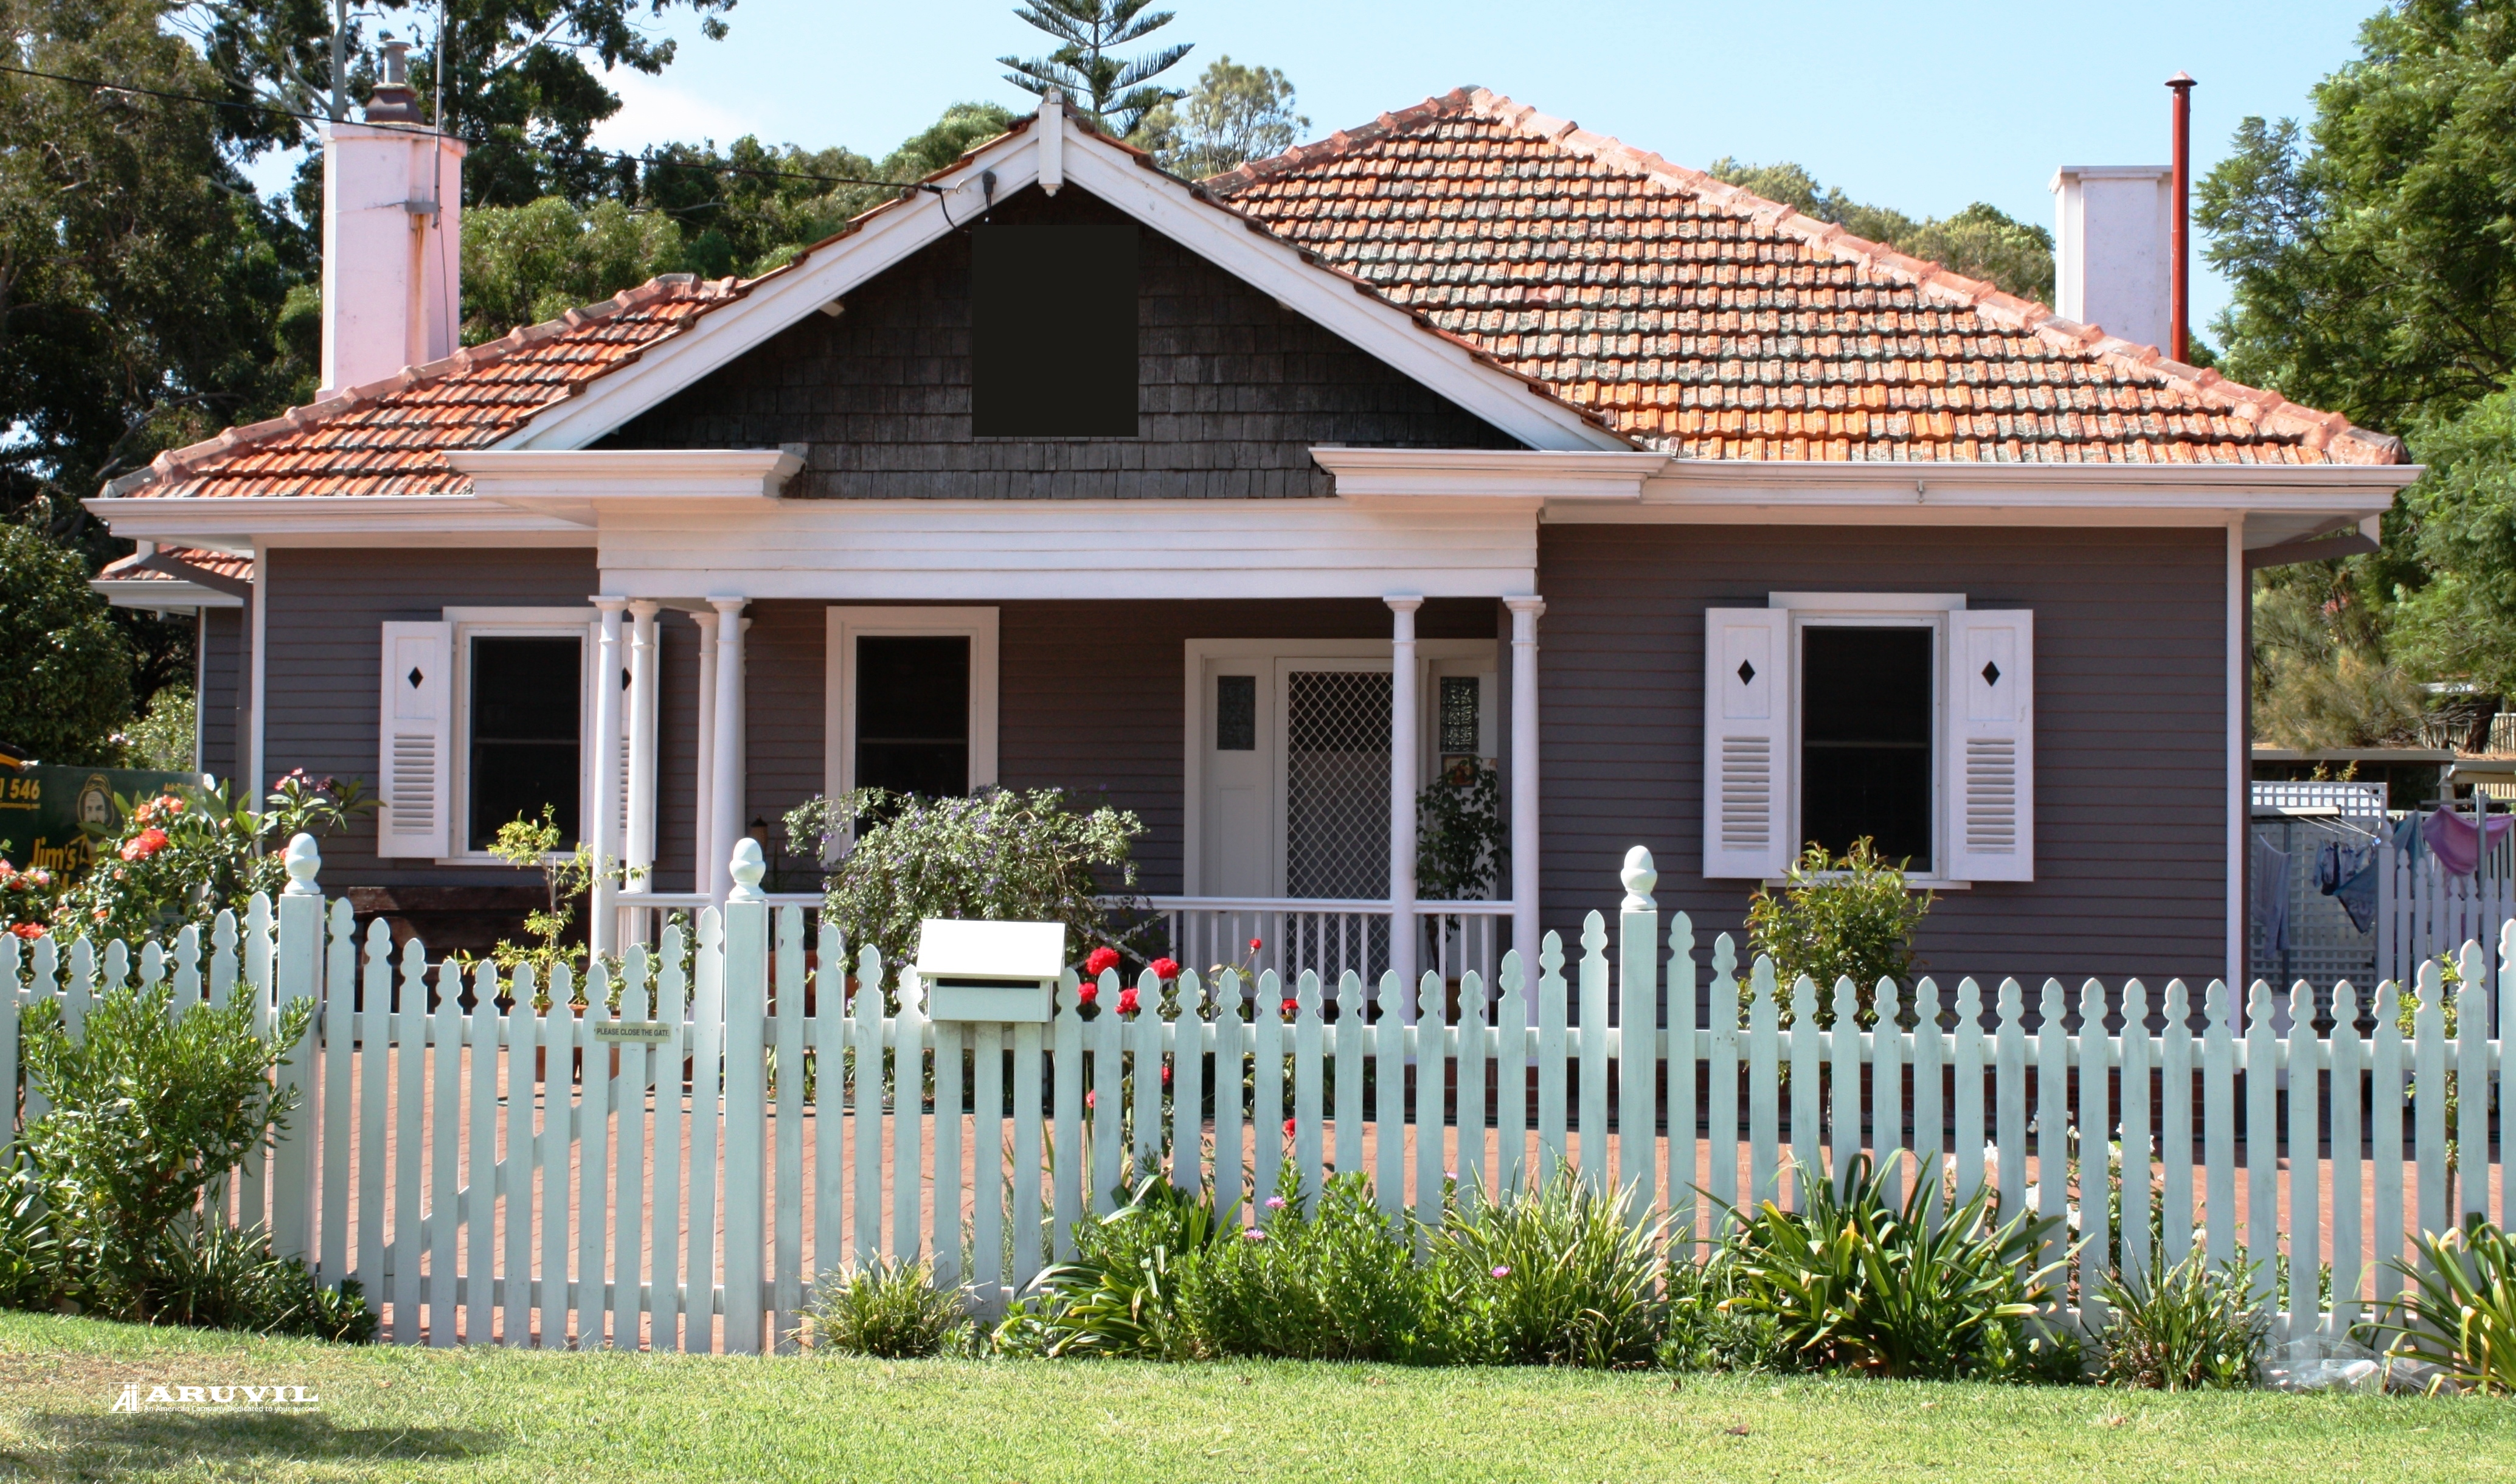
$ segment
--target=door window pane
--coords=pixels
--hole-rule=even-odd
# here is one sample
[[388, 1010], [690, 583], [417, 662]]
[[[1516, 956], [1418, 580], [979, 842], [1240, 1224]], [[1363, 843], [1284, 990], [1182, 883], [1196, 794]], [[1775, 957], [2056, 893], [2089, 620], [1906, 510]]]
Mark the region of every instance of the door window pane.
[[968, 794], [970, 639], [966, 636], [860, 637], [857, 641], [855, 784], [934, 798]]
[[1933, 632], [1921, 627], [1809, 627], [1802, 632], [1801, 838], [1841, 856], [1858, 838], [1870, 837], [1884, 861], [1908, 861], [1917, 874], [1932, 869]]
[[1216, 749], [1222, 751], [1254, 751], [1256, 747], [1256, 677], [1251, 675], [1221, 675], [1216, 677]]
[[548, 637], [479, 637], [471, 640], [469, 715], [471, 732], [467, 778], [469, 801], [468, 848], [485, 851], [502, 826], [520, 818], [535, 820], [550, 806], [565, 843], [579, 839], [583, 640], [572, 634]]

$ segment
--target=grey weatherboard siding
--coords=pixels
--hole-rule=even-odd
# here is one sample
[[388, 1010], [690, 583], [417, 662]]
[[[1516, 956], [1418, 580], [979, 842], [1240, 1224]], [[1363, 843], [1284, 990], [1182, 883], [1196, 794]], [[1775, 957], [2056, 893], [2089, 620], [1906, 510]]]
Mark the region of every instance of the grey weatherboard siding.
[[200, 770], [224, 782], [233, 780], [242, 760], [237, 744], [248, 724], [245, 645], [249, 609], [214, 608], [200, 611], [196, 702], [199, 729]]
[[[1141, 235], [1139, 318], [1140, 436], [1134, 439], [980, 440], [971, 436], [968, 354], [968, 240], [951, 233], [846, 295], [840, 317], [814, 314], [624, 426], [601, 446], [762, 448], [803, 444], [808, 464], [785, 488], [794, 497], [934, 498], [1170, 498], [1327, 497], [1333, 482], [1309, 456], [1314, 445], [1513, 448], [1517, 442], [1148, 228]], [[1070, 186], [1052, 201], [1027, 189], [997, 209], [999, 222], [1114, 224], [1131, 220]], [[1057, 375], [1054, 348], [1042, 351], [1041, 375]]]
[[1539, 545], [1541, 743], [1544, 925], [1571, 930], [1589, 909], [1609, 909], [1623, 850], [1646, 843], [1657, 858], [1661, 910], [1691, 912], [1702, 937], [1740, 927], [1752, 883], [1700, 877], [1703, 609], [1763, 606], [1771, 590], [1965, 593], [1971, 606], [2032, 608], [2035, 624], [2036, 880], [1942, 893], [1919, 937], [1927, 973], [2066, 975], [2074, 993], [2084, 975], [2208, 978], [2224, 973], [2226, 890], [2225, 532], [2220, 529], [1933, 529], [1620, 525], [1546, 525]]

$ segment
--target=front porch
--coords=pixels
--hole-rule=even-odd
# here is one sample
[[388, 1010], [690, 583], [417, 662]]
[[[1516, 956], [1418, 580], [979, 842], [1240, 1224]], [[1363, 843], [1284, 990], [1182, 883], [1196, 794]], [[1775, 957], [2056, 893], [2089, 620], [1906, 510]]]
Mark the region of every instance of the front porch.
[[[748, 833], [772, 856], [771, 900], [818, 908], [822, 864], [786, 851], [781, 816], [809, 796], [869, 785], [931, 793], [1053, 786], [1142, 818], [1135, 904], [1151, 913], [1153, 949], [1186, 964], [1323, 974], [1493, 976], [1509, 948], [1537, 941], [1536, 599], [1532, 596], [1038, 601], [945, 605], [873, 605], [718, 594], [698, 598], [602, 594], [589, 646], [590, 673], [621, 676], [620, 704], [589, 707], [585, 839], [631, 870], [626, 888], [603, 887], [592, 917], [598, 950], [653, 939], [666, 913], [723, 902], [734, 841]], [[1505, 844], [1475, 901], [1439, 900], [1418, 881], [1417, 799], [1430, 780], [1478, 768], [1497, 775]]]

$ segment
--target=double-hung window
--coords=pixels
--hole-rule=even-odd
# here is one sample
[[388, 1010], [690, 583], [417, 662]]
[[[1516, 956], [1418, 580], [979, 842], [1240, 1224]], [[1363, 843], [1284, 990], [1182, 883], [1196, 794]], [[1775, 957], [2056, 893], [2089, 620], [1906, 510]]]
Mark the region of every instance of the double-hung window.
[[558, 609], [449, 609], [440, 621], [384, 623], [380, 754], [384, 805], [379, 824], [379, 856], [484, 862], [499, 827], [516, 819], [539, 820], [547, 808], [565, 842], [577, 842], [591, 823], [589, 746], [597, 693], [595, 634], [591, 610]]
[[1704, 745], [1704, 875], [1778, 879], [1800, 851], [1814, 844], [1838, 857], [1864, 838], [1919, 883], [2034, 879], [2033, 615], [2025, 610], [1970, 610], [1963, 595], [1774, 593], [1765, 607], [1706, 611]]

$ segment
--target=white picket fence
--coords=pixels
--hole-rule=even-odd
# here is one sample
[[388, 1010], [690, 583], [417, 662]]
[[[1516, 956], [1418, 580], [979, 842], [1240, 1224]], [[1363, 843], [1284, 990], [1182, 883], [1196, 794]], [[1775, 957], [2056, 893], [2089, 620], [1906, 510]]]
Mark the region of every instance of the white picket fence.
[[[2378, 987], [2367, 1035], [2348, 987], [2325, 1035], [2301, 987], [2286, 1035], [2274, 1034], [2271, 989], [2255, 984], [2241, 1023], [2224, 985], [2085, 985], [2029, 991], [2015, 980], [1878, 987], [1879, 1030], [1860, 1029], [1851, 983], [1834, 986], [1832, 1029], [1818, 1028], [1815, 985], [1781, 986], [1723, 935], [1703, 962], [1684, 914], [1662, 926], [1647, 853], [1628, 859], [1614, 955], [1604, 915], [1589, 914], [1572, 964], [1550, 933], [1534, 968], [1506, 955], [1496, 996], [1471, 972], [1447, 1009], [1442, 981], [1382, 982], [1373, 1018], [1358, 978], [1276, 977], [1138, 981], [1142, 1010], [1120, 1014], [1117, 976], [1104, 975], [1089, 1010], [1070, 971], [1046, 1025], [934, 1023], [869, 949], [858, 952], [852, 995], [836, 973], [850, 955], [827, 923], [808, 945], [801, 912], [760, 900], [757, 847], [738, 846], [735, 900], [609, 973], [590, 974], [584, 1011], [534, 1014], [531, 974], [457, 976], [371, 923], [361, 948], [346, 903], [317, 896], [313, 842], [298, 840], [286, 895], [165, 946], [0, 944], [0, 967], [18, 1004], [57, 996], [74, 1035], [97, 996], [128, 980], [172, 981], [178, 1001], [250, 995], [265, 1022], [290, 998], [318, 997], [316, 1029], [277, 1074], [306, 1099], [268, 1164], [231, 1181], [231, 1211], [380, 1303], [390, 1340], [757, 1351], [783, 1344], [817, 1271], [922, 1253], [991, 1311], [1072, 1246], [1071, 1227], [1146, 1161], [1254, 1223], [1287, 1165], [1310, 1191], [1331, 1170], [1368, 1171], [1384, 1208], [1424, 1210], [1571, 1167], [1670, 1213], [1683, 1246], [1709, 1238], [1729, 1202], [1799, 1199], [1794, 1171], [1840, 1171], [1863, 1149], [1889, 1154], [1898, 1173], [2076, 1222], [2076, 1290], [2062, 1317], [2093, 1329], [2109, 1241], [2107, 1201], [2076, 1199], [2066, 1176], [2074, 1128], [2119, 1132], [2123, 1230], [2161, 1229], [2161, 1255], [2252, 1253], [2267, 1305], [2279, 1271], [2293, 1278], [2280, 1337], [2328, 1343], [2402, 1284], [2383, 1263], [2464, 1211], [2513, 1215], [2504, 1166], [2516, 1069], [2493, 1030], [2516, 1023], [2516, 933], [2491, 957], [2466, 944], [2459, 1036], [2447, 1039], [2438, 965], [2423, 969], [2412, 1033], [2398, 1029], [2396, 987]], [[18, 1015], [0, 1015], [0, 1079], [16, 1081]], [[2452, 1071], [2463, 1089], [2453, 1128], [2439, 1094]], [[2153, 1261], [2147, 1242], [2130, 1241], [2126, 1265]]]

